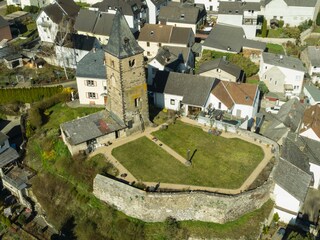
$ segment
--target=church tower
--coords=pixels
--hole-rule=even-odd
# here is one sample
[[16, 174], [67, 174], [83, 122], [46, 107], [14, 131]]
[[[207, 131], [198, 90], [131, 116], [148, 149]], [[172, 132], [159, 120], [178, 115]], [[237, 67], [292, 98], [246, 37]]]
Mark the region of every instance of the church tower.
[[107, 82], [108, 98], [106, 104], [107, 109], [123, 121], [128, 127], [128, 132], [129, 134], [135, 131], [143, 130], [145, 125], [149, 124], [149, 114], [147, 90], [145, 75], [143, 49], [139, 46], [132, 33], [122, 13], [118, 10], [114, 17], [111, 34], [108, 42], [105, 48], [105, 62], [107, 77]]

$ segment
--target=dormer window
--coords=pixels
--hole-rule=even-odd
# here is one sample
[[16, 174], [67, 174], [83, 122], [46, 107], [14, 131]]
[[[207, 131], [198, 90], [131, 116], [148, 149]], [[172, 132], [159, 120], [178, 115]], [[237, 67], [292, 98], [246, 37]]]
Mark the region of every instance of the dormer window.
[[185, 18], [185, 14], [181, 14], [180, 18], [183, 19]]

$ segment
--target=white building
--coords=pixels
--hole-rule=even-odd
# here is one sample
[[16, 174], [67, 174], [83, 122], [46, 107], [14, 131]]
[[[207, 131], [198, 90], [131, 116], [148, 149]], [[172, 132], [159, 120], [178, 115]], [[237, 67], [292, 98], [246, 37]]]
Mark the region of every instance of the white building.
[[216, 80], [213, 88], [206, 104], [206, 108], [222, 110], [227, 112], [236, 117], [241, 118], [247, 118], [249, 119], [254, 118], [257, 113], [259, 104], [259, 100], [260, 92], [257, 85], [247, 84], [243, 83], [239, 84], [239, 83]]
[[148, 8], [148, 16], [149, 20], [148, 23], [153, 24], [158, 24], [159, 21], [158, 18], [160, 11], [160, 9], [164, 6], [166, 6], [168, 1], [166, 0], [146, 0]]
[[57, 33], [60, 31], [64, 31], [71, 32], [73, 27], [72, 25], [72, 21], [78, 13], [80, 8], [73, 0], [60, 0], [56, 1], [42, 9], [36, 20], [37, 27], [40, 39], [44, 42], [54, 43], [56, 39]]
[[194, 0], [194, 3], [197, 4], [204, 4], [205, 6], [206, 11], [215, 12], [217, 12], [219, 8], [219, 2], [222, 2], [218, 0]]
[[79, 98], [80, 104], [101, 105], [105, 105], [107, 101], [107, 90], [106, 67], [104, 64], [105, 58], [104, 51], [100, 49], [95, 52], [91, 52], [86, 55], [78, 64], [76, 72], [76, 78]]
[[304, 86], [303, 92], [305, 96], [306, 98], [307, 96], [310, 105], [320, 104], [320, 90], [316, 87], [312, 85], [306, 85], [308, 86]]
[[319, 11], [319, 7], [320, 1], [316, 0], [302, 0], [298, 1], [294, 0], [266, 0], [263, 5], [262, 12], [266, 20], [270, 23], [270, 20], [280, 20], [284, 21], [284, 25], [288, 24], [291, 26], [297, 26], [304, 21], [311, 20], [315, 21]]
[[283, 93], [285, 96], [298, 95], [302, 92], [303, 81], [304, 79], [305, 69], [301, 61], [297, 58], [269, 53], [264, 52], [261, 57], [259, 75], [260, 81], [263, 81], [271, 92]]
[[300, 135], [314, 140], [320, 142], [320, 104], [315, 104], [317, 105], [310, 106], [305, 110], [300, 130]]
[[317, 46], [308, 46], [306, 49], [301, 52], [301, 60], [305, 63], [307, 70], [308, 74], [311, 76], [313, 84], [314, 83], [316, 83], [320, 81], [320, 48]]
[[27, 6], [36, 6], [34, 7], [42, 8], [52, 3], [54, 1], [52, 0], [7, 0], [7, 5], [11, 5], [20, 6], [22, 9], [26, 7]]
[[150, 58], [154, 58], [158, 52], [159, 48], [163, 46], [182, 47], [191, 47], [195, 41], [195, 37], [193, 32], [191, 28], [184, 28], [165, 25], [150, 24], [146, 24], [143, 28], [141, 28], [140, 34], [138, 40], [139, 45], [144, 49], [144, 55]]

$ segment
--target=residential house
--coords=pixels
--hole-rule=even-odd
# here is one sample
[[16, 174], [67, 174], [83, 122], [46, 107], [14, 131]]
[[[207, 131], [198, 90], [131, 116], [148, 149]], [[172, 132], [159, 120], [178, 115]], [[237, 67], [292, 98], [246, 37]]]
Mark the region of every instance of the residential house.
[[100, 49], [94, 52], [90, 52], [78, 63], [76, 71], [76, 76], [77, 86], [80, 104], [105, 105], [107, 100], [107, 81], [106, 76], [105, 55], [104, 50]]
[[143, 28], [141, 28], [140, 34], [138, 38], [138, 42], [140, 46], [144, 49], [144, 55], [149, 58], [153, 58], [157, 55], [159, 48], [163, 46], [182, 47], [191, 47], [195, 41], [194, 33], [191, 28], [184, 28], [165, 25], [150, 24], [146, 24]]
[[155, 75], [158, 70], [163, 71], [170, 71], [184, 73], [188, 73], [193, 71], [194, 65], [194, 57], [193, 53], [190, 48], [182, 47], [176, 47], [167, 46], [159, 48], [157, 55], [148, 63], [148, 74], [147, 81], [148, 85], [153, 85], [153, 79]]
[[11, 40], [12, 38], [11, 31], [10, 29], [9, 22], [7, 22], [1, 15], [0, 17], [0, 42], [4, 39]]
[[178, 27], [191, 28], [195, 34], [198, 29], [203, 25], [206, 19], [206, 12], [205, 8], [203, 4], [199, 4], [181, 3], [172, 2], [165, 6], [160, 9], [159, 20], [161, 25], [170, 25]]
[[53, 3], [43, 8], [42, 9], [36, 20], [37, 27], [41, 41], [45, 42], [54, 43], [58, 32], [72, 32], [73, 24], [76, 17], [79, 11], [80, 7], [72, 0], [58, 0]]
[[[63, 67], [73, 68], [74, 70], [77, 66], [77, 63], [87, 54], [91, 51], [101, 48], [101, 46], [99, 42], [95, 37], [91, 37], [82, 35], [74, 34], [68, 34], [64, 40], [64, 42], [60, 44], [55, 46], [56, 59], [57, 61], [56, 65]], [[57, 38], [60, 38], [60, 31], [57, 35]], [[57, 42], [59, 41], [58, 39]]]
[[309, 106], [306, 109], [304, 113], [300, 129], [300, 135], [320, 142], [320, 106], [318, 103], [317, 105]]
[[168, 1], [166, 0], [146, 0], [148, 8], [148, 16], [149, 20], [148, 23], [153, 24], [158, 24], [159, 21], [158, 18], [160, 11], [161, 8], [167, 5]]
[[22, 67], [23, 65], [22, 55], [19, 53], [14, 53], [16, 54], [11, 54], [4, 57], [3, 56], [4, 63], [8, 69], [12, 69]]
[[12, 5], [21, 7], [22, 9], [26, 7], [27, 6], [34, 6], [40, 8], [42, 8], [48, 5], [54, 1], [51, 0], [7, 0], [7, 5]]
[[254, 61], [260, 57], [262, 52], [266, 50], [266, 44], [264, 43], [248, 39], [245, 37], [245, 33], [242, 27], [228, 25], [216, 24], [212, 29], [208, 37], [204, 42], [202, 46], [202, 50], [212, 50], [221, 52], [232, 53], [236, 54], [242, 52], [244, 56], [249, 58]]
[[120, 137], [125, 136], [125, 131], [126, 127], [122, 121], [118, 119], [116, 115], [110, 112], [104, 110], [99, 112], [63, 123], [60, 126], [62, 138], [64, 142], [67, 146], [69, 150], [72, 155], [78, 154], [83, 151], [87, 152], [91, 152], [96, 148], [102, 145], [108, 144], [115, 139]]
[[19, 158], [19, 155], [15, 149], [10, 146], [9, 141], [9, 137], [1, 132], [0, 133], [0, 176], [3, 176], [4, 174], [4, 168], [9, 164], [15, 161]]
[[204, 4], [206, 11], [213, 12], [217, 12], [219, 8], [219, 5], [220, 1], [218, 0], [208, 0], [210, 1], [204, 0], [194, 0], [194, 3], [197, 4]]
[[202, 111], [205, 111], [206, 104], [210, 95], [211, 90], [216, 79], [213, 78], [196, 75], [162, 71], [158, 71], [154, 79], [153, 85], [149, 87], [148, 91], [152, 92], [151, 96], [153, 100], [154, 105], [160, 108], [164, 108], [176, 111], [180, 111], [184, 115], [195, 115]]
[[219, 24], [225, 24], [242, 27], [245, 33], [246, 38], [251, 39], [255, 38], [257, 30], [261, 29], [263, 18], [261, 11], [261, 2], [254, 2], [238, 1], [228, 2], [222, 1], [219, 5], [218, 17], [217, 22]]
[[148, 15], [148, 8], [146, 0], [103, 0], [92, 5], [92, 8], [98, 10], [102, 12], [107, 12], [112, 14], [116, 14], [117, 9], [121, 9], [121, 11], [125, 18], [132, 32], [134, 33], [140, 30], [140, 29], [144, 24], [149, 22]]
[[263, 135], [271, 139], [280, 144], [282, 144], [283, 138], [285, 138], [289, 132], [294, 132], [298, 131], [304, 114], [305, 109], [305, 105], [301, 103], [297, 98], [293, 98], [281, 106], [280, 110], [277, 114], [269, 115], [273, 118], [262, 133]]
[[87, 36], [91, 36], [97, 38], [102, 45], [106, 45], [111, 34], [111, 29], [114, 16], [114, 14], [110, 13], [102, 12], [98, 11], [94, 11], [87, 9], [80, 9], [78, 16], [77, 15], [74, 27], [74, 28], [78, 34]]
[[306, 85], [308, 86], [304, 86], [303, 92], [305, 96], [306, 97], [307, 97], [309, 104], [313, 105], [318, 104], [320, 104], [320, 90], [316, 87], [313, 85]]
[[224, 57], [223, 58], [219, 58], [208, 61], [200, 65], [199, 72], [198, 70], [199, 75], [204, 76], [217, 78], [224, 81], [237, 82], [244, 82], [245, 78], [245, 74], [243, 70], [241, 68], [234, 64], [230, 62]]
[[309, 46], [301, 52], [301, 58], [302, 62], [304, 62], [306, 66], [308, 74], [311, 76], [313, 84], [314, 83], [319, 82], [320, 72], [320, 47], [316, 46]]
[[317, 0], [307, 0], [309, 1], [303, 0], [264, 0], [262, 6], [262, 10], [264, 17], [268, 22], [276, 20], [276, 21], [283, 20], [285, 25], [288, 24], [291, 26], [297, 26], [304, 21], [309, 20], [315, 21], [319, 10], [319, 6], [320, 2]]
[[279, 55], [271, 53], [264, 52], [261, 57], [259, 74], [260, 81], [264, 82], [268, 88], [270, 92], [282, 93], [286, 96], [299, 95], [302, 91], [303, 80], [304, 80], [305, 69], [302, 62], [297, 58], [289, 56]]
[[254, 118], [258, 111], [259, 101], [260, 92], [257, 85], [243, 83], [239, 84], [240, 83], [231, 82], [216, 80], [210, 95], [208, 99], [206, 104], [206, 108], [220, 110], [225, 111], [236, 117], [241, 118], [245, 118], [249, 119]]

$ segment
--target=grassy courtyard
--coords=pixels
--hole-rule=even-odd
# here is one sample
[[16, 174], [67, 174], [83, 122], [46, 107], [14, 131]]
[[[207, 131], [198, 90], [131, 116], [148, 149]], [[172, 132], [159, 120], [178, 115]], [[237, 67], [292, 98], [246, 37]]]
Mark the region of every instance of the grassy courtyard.
[[256, 167], [263, 158], [263, 150], [258, 146], [249, 143], [237, 138], [230, 139], [210, 135], [199, 128], [188, 125], [178, 121], [176, 124], [172, 125], [166, 130], [160, 130], [152, 134], [173, 149], [182, 156], [186, 156], [189, 148], [190, 150], [190, 156], [194, 154], [192, 161], [192, 166], [188, 167], [181, 163], [155, 144], [146, 138], [141, 138], [114, 149], [112, 154], [136, 177], [143, 181], [196, 185], [234, 189], [240, 187], [245, 180]]

